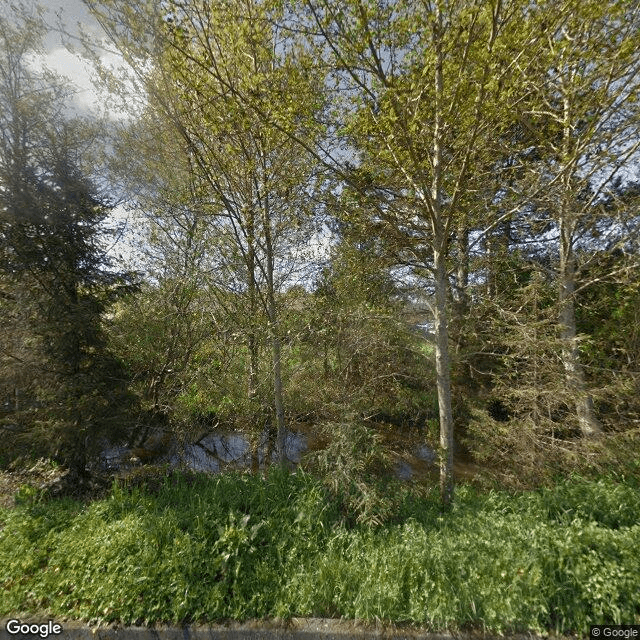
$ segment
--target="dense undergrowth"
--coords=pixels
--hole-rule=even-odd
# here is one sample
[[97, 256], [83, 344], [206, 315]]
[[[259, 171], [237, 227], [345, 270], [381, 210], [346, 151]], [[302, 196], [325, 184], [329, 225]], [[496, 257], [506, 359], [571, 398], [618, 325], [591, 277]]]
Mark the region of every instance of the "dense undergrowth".
[[416, 495], [396, 482], [385, 487], [394, 505], [393, 513], [380, 526], [362, 525], [345, 508], [350, 499], [329, 495], [321, 483], [308, 474], [274, 471], [265, 479], [240, 473], [213, 477], [170, 475], [162, 483], [140, 487], [115, 486], [107, 499], [86, 503], [66, 499], [43, 502], [27, 495], [20, 506], [0, 511], [0, 616], [31, 612], [103, 622], [144, 623], [301, 616], [340, 617], [410, 623], [433, 629], [482, 629], [493, 632], [528, 631], [587, 634], [591, 623], [640, 623], [640, 486], [609, 477], [591, 480], [574, 477], [547, 489], [531, 492], [477, 492], [469, 487], [459, 487], [452, 511], [441, 514], [437, 494]]

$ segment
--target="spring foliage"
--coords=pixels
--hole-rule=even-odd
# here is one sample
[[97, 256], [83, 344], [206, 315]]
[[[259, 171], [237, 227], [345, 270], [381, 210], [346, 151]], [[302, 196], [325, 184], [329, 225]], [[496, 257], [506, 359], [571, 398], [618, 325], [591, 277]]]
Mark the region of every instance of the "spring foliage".
[[399, 487], [393, 488], [393, 508], [381, 526], [357, 525], [341, 507], [350, 503], [330, 500], [322, 484], [302, 472], [292, 475], [277, 471], [265, 478], [234, 474], [213, 478], [159, 474], [138, 486], [115, 485], [109, 497], [86, 505], [68, 500], [42, 504], [26, 494], [24, 506], [0, 513], [0, 586], [3, 592], [0, 615], [29, 610], [99, 622], [141, 623], [184, 622], [295, 616], [338, 617], [413, 623], [433, 630], [475, 628], [491, 632], [528, 631], [584, 632], [590, 624], [639, 623], [638, 585], [640, 532], [640, 487], [610, 477], [591, 482], [575, 476], [551, 489], [514, 495], [503, 492], [477, 493], [467, 487], [461, 488], [453, 510], [442, 516], [435, 493], [422, 498]]

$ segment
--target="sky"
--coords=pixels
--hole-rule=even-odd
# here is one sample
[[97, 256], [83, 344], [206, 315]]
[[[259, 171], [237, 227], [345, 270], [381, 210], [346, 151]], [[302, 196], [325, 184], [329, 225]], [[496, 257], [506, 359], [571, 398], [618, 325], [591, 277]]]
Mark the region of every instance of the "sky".
[[[81, 51], [79, 36], [81, 31], [89, 35], [94, 42], [106, 42], [105, 35], [97, 21], [93, 18], [81, 0], [40, 0], [41, 5], [47, 10], [46, 19], [51, 29], [44, 43], [44, 53], [33, 57], [31, 64], [35, 72], [45, 67], [68, 79], [75, 88], [75, 92], [69, 103], [70, 112], [84, 116], [106, 114], [111, 120], [121, 120], [128, 117], [125, 113], [104, 109], [107, 103], [106, 96], [93, 86], [92, 79], [95, 73], [91, 64], [80, 55], [69, 50], [65, 43], [70, 43]], [[112, 212], [111, 222], [120, 222], [125, 224], [125, 232], [107, 246], [107, 253], [126, 266], [136, 268], [140, 266], [136, 257], [140, 255], [137, 243], [136, 218], [122, 206], [117, 206]], [[100, 55], [102, 62], [115, 67], [122, 65], [123, 61], [119, 54], [105, 52]], [[310, 248], [326, 253], [327, 249], [327, 239], [321, 234], [309, 241]], [[0, 0], [0, 14], [5, 15], [11, 10]], [[65, 36], [59, 30], [60, 22], [64, 26]]]
[[[46, 54], [42, 59], [42, 63], [58, 73], [67, 77], [77, 88], [78, 92], [74, 97], [74, 107], [82, 112], [93, 111], [99, 103], [99, 95], [93, 87], [91, 80], [93, 73], [91, 65], [77, 54], [71, 53], [62, 42], [61, 34], [52, 29], [45, 41]], [[81, 0], [45, 0], [44, 5], [48, 10], [47, 21], [54, 29], [60, 20], [71, 36], [77, 38], [80, 33], [78, 23], [82, 24], [84, 31], [93, 36], [102, 39], [103, 35], [102, 29], [88, 11]]]
[[[91, 15], [81, 0], [46, 0], [41, 4], [47, 9], [48, 15], [48, 21], [52, 27], [57, 26], [57, 16], [60, 16], [67, 30], [74, 35], [78, 35], [79, 31], [77, 26], [80, 22], [90, 34], [101, 36], [103, 31]], [[60, 48], [60, 35], [52, 31], [44, 44], [48, 51], [54, 51]]]
[[[40, 0], [40, 4], [47, 10], [46, 22], [52, 27], [44, 42], [44, 55], [34, 56], [30, 64], [36, 72], [46, 67], [69, 80], [75, 90], [69, 104], [69, 109], [72, 113], [83, 116], [100, 115], [105, 112], [105, 95], [94, 87], [92, 80], [95, 74], [91, 64], [78, 53], [72, 53], [64, 43], [70, 43], [81, 51], [79, 37], [81, 30], [97, 42], [104, 41], [104, 33], [99, 25], [89, 12], [81, 0]], [[111, 257], [124, 262], [129, 266], [136, 266], [133, 258], [136, 250], [135, 241], [136, 235], [133, 230], [133, 220], [124, 207], [118, 206], [112, 211], [111, 222], [125, 223], [124, 233], [118, 238], [107, 242], [107, 252]], [[115, 66], [122, 64], [122, 58], [116, 54], [104, 52], [101, 56], [101, 62]], [[113, 120], [124, 118], [121, 112], [107, 111], [108, 117]], [[61, 34], [58, 27], [62, 23], [67, 35]]]
[[[92, 79], [95, 75], [91, 64], [78, 53], [73, 53], [65, 46], [65, 42], [70, 43], [80, 51], [81, 47], [79, 41], [80, 27], [97, 42], [105, 42], [104, 33], [99, 25], [89, 12], [81, 0], [40, 0], [40, 5], [46, 9], [45, 19], [51, 29], [44, 42], [45, 54], [32, 57], [31, 65], [36, 71], [46, 67], [69, 80], [76, 91], [69, 105], [71, 111], [81, 115], [97, 114], [103, 112], [105, 104], [104, 95], [94, 88]], [[101, 54], [101, 61], [113, 67], [122, 63], [121, 57], [115, 53], [105, 52]], [[10, 14], [11, 8], [6, 5], [0, 11], [4, 15]], [[123, 117], [121, 113], [110, 112], [110, 117], [114, 119]], [[58, 31], [61, 23], [68, 35], [64, 36]]]

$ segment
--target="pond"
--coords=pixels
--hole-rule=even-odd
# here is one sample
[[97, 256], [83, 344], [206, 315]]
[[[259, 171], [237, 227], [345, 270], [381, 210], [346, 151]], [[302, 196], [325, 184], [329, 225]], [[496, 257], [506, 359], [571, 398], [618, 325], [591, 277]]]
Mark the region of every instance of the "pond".
[[[271, 463], [275, 462], [275, 451], [269, 447], [267, 430], [260, 433], [257, 451], [252, 447], [246, 434], [238, 432], [226, 432], [216, 431], [208, 433], [194, 442], [180, 445], [174, 440], [167, 441], [166, 435], [159, 431], [150, 434], [143, 447], [131, 448], [114, 446], [105, 448], [102, 453], [102, 465], [105, 470], [113, 471], [130, 469], [143, 463], [168, 464], [173, 467], [180, 467], [199, 472], [218, 473], [224, 470], [257, 468], [264, 469], [267, 456], [271, 456]], [[415, 445], [396, 461], [395, 470], [397, 477], [403, 480], [410, 480], [427, 472], [432, 472], [437, 465], [437, 453], [425, 444]], [[300, 463], [305, 453], [316, 446], [309, 434], [301, 431], [285, 430], [285, 457], [291, 467]]]

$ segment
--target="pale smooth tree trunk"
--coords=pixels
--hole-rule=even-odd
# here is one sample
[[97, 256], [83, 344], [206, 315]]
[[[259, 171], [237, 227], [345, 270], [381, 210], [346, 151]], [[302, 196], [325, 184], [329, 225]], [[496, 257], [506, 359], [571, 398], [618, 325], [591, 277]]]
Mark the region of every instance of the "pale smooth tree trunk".
[[436, 2], [436, 18], [434, 26], [434, 43], [437, 58], [435, 72], [434, 136], [433, 151], [433, 177], [430, 195], [435, 285], [434, 328], [436, 339], [435, 350], [440, 429], [440, 448], [439, 452], [441, 501], [444, 508], [448, 508], [452, 504], [454, 489], [453, 464], [453, 423], [451, 393], [451, 370], [449, 348], [447, 302], [449, 288], [448, 284], [446, 260], [448, 244], [446, 227], [443, 223], [442, 208], [442, 143], [441, 138], [443, 134], [442, 111], [443, 81], [442, 18], [438, 4]]
[[562, 357], [568, 388], [574, 397], [576, 412], [581, 433], [586, 438], [602, 433], [602, 427], [595, 415], [592, 400], [586, 389], [584, 373], [580, 360], [578, 347], [575, 314], [576, 264], [573, 246], [577, 222], [574, 208], [572, 183], [574, 160], [572, 149], [571, 102], [566, 92], [563, 102], [563, 162], [565, 169], [562, 179], [562, 189], [559, 224], [560, 228], [559, 306], [559, 320], [562, 342]]
[[446, 264], [446, 257], [444, 251], [435, 251], [434, 256], [435, 278], [435, 294], [434, 321], [437, 385], [440, 428], [440, 484], [441, 500], [444, 507], [449, 507], [453, 500], [454, 489], [453, 466], [453, 423], [451, 393], [451, 368], [449, 351], [448, 320], [446, 304], [447, 300], [448, 286]]
[[568, 387], [575, 398], [575, 407], [580, 429], [583, 436], [589, 437], [602, 433], [602, 425], [596, 417], [591, 396], [587, 393], [583, 369], [580, 359], [577, 340], [574, 297], [575, 287], [575, 258], [572, 248], [572, 223], [563, 217], [561, 221], [561, 234], [559, 298], [560, 308], [559, 319], [562, 342], [562, 358]]

